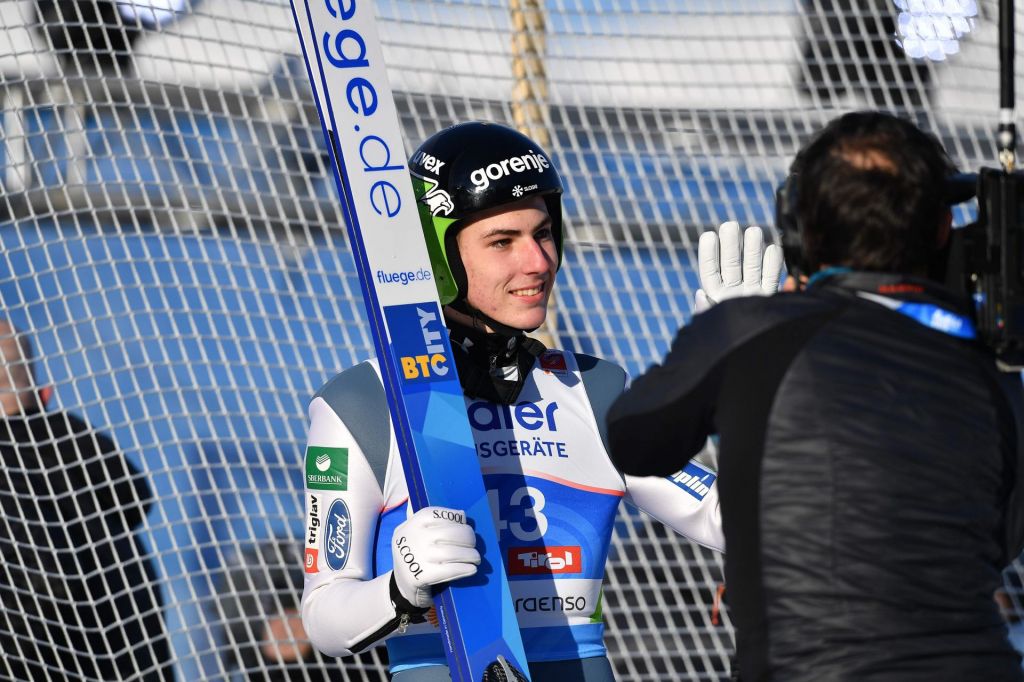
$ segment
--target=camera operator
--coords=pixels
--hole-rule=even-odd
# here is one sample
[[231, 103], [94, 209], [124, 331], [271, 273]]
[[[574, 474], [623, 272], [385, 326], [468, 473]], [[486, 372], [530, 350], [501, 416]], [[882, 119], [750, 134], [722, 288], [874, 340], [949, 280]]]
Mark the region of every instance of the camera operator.
[[739, 675], [741, 680], [1023, 680], [1024, 676], [992, 594], [1001, 583], [1000, 572], [1022, 549], [1021, 473], [1011, 392], [1021, 387], [997, 371], [993, 353], [976, 338], [970, 306], [927, 277], [950, 234], [951, 214], [943, 188], [953, 167], [938, 141], [908, 122], [883, 113], [860, 112], [833, 119], [799, 154], [787, 187], [802, 248], [786, 251], [788, 265], [812, 275], [800, 292], [730, 299], [698, 315], [680, 332], [663, 365], [653, 367], [616, 401], [607, 417], [612, 460], [626, 474], [664, 476], [679, 470], [711, 434], [719, 434], [719, 479], [726, 544], [726, 577], [732, 620], [736, 626]]

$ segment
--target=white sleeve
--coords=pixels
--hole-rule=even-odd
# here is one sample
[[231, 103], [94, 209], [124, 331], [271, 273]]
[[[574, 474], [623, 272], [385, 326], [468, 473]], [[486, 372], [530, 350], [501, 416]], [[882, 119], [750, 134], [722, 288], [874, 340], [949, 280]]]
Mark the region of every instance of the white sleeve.
[[397, 617], [390, 597], [389, 586], [391, 572], [372, 578], [375, 533], [384, 502], [383, 492], [361, 449], [342, 420], [323, 398], [315, 397], [309, 408], [310, 423], [305, 460], [306, 479], [305, 576], [301, 615], [306, 632], [315, 647], [328, 656], [350, 655], [357, 644], [363, 646], [379, 638], [373, 637]]
[[725, 540], [722, 526], [716, 472], [691, 460], [680, 472], [667, 477], [638, 477], [625, 475], [626, 491], [625, 500], [671, 528], [681, 535], [699, 544], [721, 552], [725, 552]]

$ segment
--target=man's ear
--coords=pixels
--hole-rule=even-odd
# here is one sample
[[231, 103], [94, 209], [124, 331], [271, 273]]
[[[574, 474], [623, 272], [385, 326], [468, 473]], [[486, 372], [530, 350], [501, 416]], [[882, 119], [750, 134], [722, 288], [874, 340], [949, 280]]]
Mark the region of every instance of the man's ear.
[[948, 208], [940, 218], [938, 229], [936, 235], [936, 239], [935, 246], [936, 250], [940, 250], [944, 248], [949, 240], [952, 228], [953, 215], [951, 210]]
[[38, 396], [41, 407], [45, 409], [53, 395], [53, 388], [51, 385], [47, 385], [38, 389]]

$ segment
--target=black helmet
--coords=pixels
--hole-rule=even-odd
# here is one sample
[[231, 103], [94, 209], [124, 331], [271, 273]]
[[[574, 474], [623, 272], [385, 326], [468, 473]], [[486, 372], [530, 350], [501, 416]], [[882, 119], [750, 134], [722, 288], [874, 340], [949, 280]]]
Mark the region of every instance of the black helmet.
[[446, 305], [466, 296], [466, 276], [454, 242], [460, 222], [480, 212], [535, 196], [543, 196], [552, 222], [552, 231], [557, 249], [559, 267], [562, 259], [562, 218], [561, 203], [562, 183], [548, 156], [538, 144], [511, 128], [488, 122], [465, 122], [442, 130], [425, 141], [411, 156], [409, 164], [422, 225], [441, 303]]

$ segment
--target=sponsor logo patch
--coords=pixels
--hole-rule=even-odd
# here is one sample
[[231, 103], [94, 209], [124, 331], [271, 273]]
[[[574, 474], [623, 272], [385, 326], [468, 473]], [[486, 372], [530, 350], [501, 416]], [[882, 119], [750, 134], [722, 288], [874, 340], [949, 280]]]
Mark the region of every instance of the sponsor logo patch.
[[409, 164], [419, 166], [436, 175], [440, 173], [441, 169], [446, 163], [438, 158], [423, 152], [417, 152], [411, 160]]
[[518, 184], [512, 189], [512, 193], [515, 198], [523, 197], [524, 193], [533, 191], [537, 189], [539, 185], [538, 184], [535, 184], [524, 187]]
[[959, 316], [937, 308], [932, 313], [930, 320], [930, 326], [937, 330], [955, 334], [961, 331], [965, 324], [964, 319]]
[[431, 216], [449, 216], [454, 210], [454, 203], [449, 193], [439, 188], [439, 183], [436, 179], [422, 176], [415, 173], [410, 174], [420, 182], [414, 184], [417, 196], [417, 201], [426, 207]]
[[492, 457], [536, 457], [569, 458], [570, 455], [565, 441], [546, 440], [536, 436], [531, 439], [506, 439], [477, 442], [476, 447], [478, 457], [485, 459]]
[[493, 403], [485, 401], [478, 401], [470, 404], [467, 410], [471, 425], [476, 430], [482, 432], [520, 427], [532, 431], [543, 429], [552, 432], [558, 431], [555, 414], [558, 409], [558, 403], [553, 401], [545, 406], [534, 402], [524, 401], [512, 406]]
[[702, 501], [718, 477], [713, 473], [690, 461], [682, 471], [668, 477], [676, 486], [682, 489], [695, 498]]
[[305, 556], [304, 560], [305, 564], [304, 569], [306, 573], [319, 573], [318, 564], [318, 549], [307, 547], [305, 550]]
[[333, 448], [313, 446], [308, 446], [306, 453], [306, 487], [313, 490], [342, 491], [347, 490], [347, 472], [348, 448]]
[[581, 554], [581, 548], [577, 546], [553, 546], [551, 547], [514, 547], [508, 549], [508, 570], [510, 575], [540, 575], [581, 573], [583, 568]]
[[412, 551], [405, 536], [403, 536], [395, 540], [396, 546], [403, 563], [406, 564], [409, 574], [416, 579], [419, 580], [423, 570]]
[[539, 361], [542, 370], [553, 373], [563, 373], [567, 372], [567, 368], [566, 361], [562, 353], [558, 352], [545, 351], [540, 357]]
[[433, 509], [433, 518], [451, 521], [456, 523], [465, 524], [466, 522], [464, 514], [453, 510], [443, 509]]
[[421, 268], [415, 271], [390, 271], [376, 270], [376, 278], [379, 284], [393, 284], [397, 283], [405, 286], [414, 281], [428, 281], [432, 280], [432, 273], [425, 269]]
[[[514, 406], [501, 405], [485, 401], [477, 401], [470, 404], [467, 409], [471, 426], [477, 435], [475, 439], [478, 457], [483, 458], [513, 456], [535, 456], [569, 458], [566, 441], [557, 440], [558, 428], [556, 417], [558, 402], [551, 402], [546, 404], [523, 401]], [[516, 429], [536, 431], [536, 435], [514, 433]], [[493, 440], [494, 436], [506, 436], [499, 440]], [[508, 439], [509, 435], [518, 437]]]
[[515, 598], [515, 612], [584, 612], [587, 607], [587, 599], [583, 596], [559, 596], [532, 597]]
[[[510, 157], [474, 170], [470, 174], [470, 180], [477, 191], [482, 191], [488, 188], [491, 182], [516, 174], [532, 171], [539, 173], [543, 173], [552, 166], [545, 155], [528, 150], [524, 155]], [[519, 187], [520, 192], [514, 196], [521, 196], [524, 191], [536, 189], [537, 185], [535, 184], [531, 187]]]
[[453, 363], [445, 329], [437, 304], [433, 302], [392, 306], [384, 308], [392, 343], [392, 349], [405, 382], [416, 383], [435, 381], [446, 378]]
[[351, 521], [348, 508], [343, 500], [337, 498], [331, 505], [328, 511], [324, 536], [323, 548], [327, 565], [333, 570], [340, 570], [346, 566], [350, 551], [351, 539]]
[[317, 547], [318, 533], [321, 523], [319, 512], [319, 496], [310, 494], [308, 503], [307, 526], [307, 536], [306, 543], [307, 547]]

